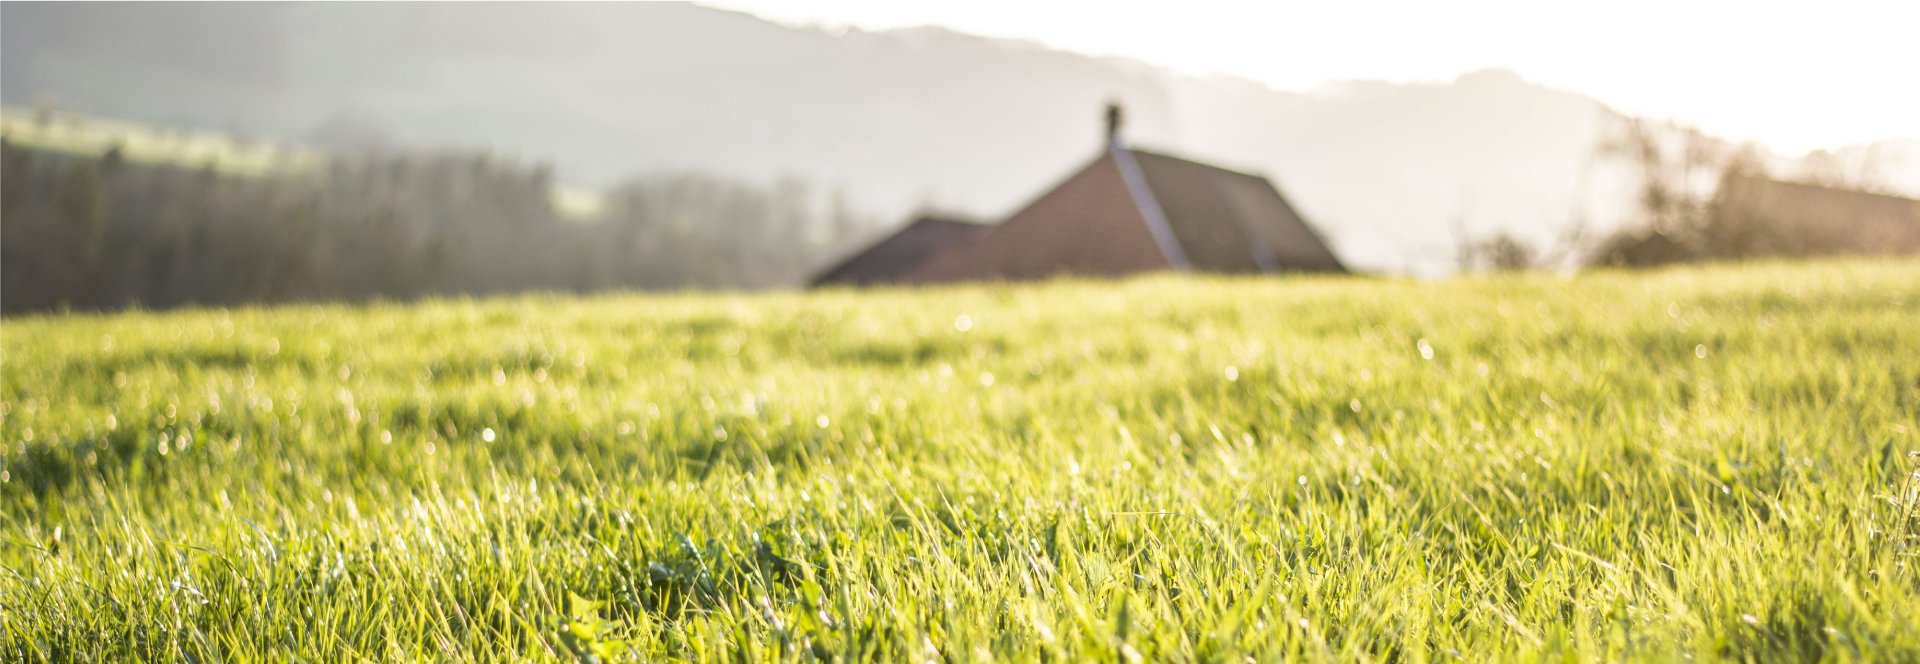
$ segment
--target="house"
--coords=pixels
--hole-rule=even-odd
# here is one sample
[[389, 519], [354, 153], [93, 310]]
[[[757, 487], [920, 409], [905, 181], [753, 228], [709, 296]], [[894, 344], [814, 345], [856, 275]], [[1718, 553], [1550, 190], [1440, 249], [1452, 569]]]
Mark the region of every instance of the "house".
[[931, 257], [980, 236], [993, 228], [988, 225], [930, 216], [923, 216], [896, 233], [849, 257], [814, 278], [810, 285], [814, 287], [842, 285], [847, 286], [867, 286], [893, 283]]
[[1271, 183], [1263, 177], [1126, 146], [1120, 139], [1120, 107], [1108, 106], [1106, 147], [1090, 163], [996, 226], [956, 230], [952, 223], [924, 219], [820, 276], [814, 284], [929, 283], [1033, 280], [1066, 275], [1112, 277], [1161, 270], [1227, 273], [1343, 272], [1347, 269]]
[[1896, 255], [1920, 253], [1920, 200], [1888, 195], [1774, 180], [1767, 177], [1738, 172], [1725, 174], [1701, 224], [1662, 232], [1651, 228], [1619, 231], [1599, 247], [1592, 259], [1594, 263], [1620, 266], [1647, 267], [1692, 261], [1835, 255]]
[[1090, 163], [985, 234], [934, 257], [903, 276], [906, 283], [1041, 279], [1058, 275], [1117, 276], [1159, 270], [1229, 273], [1346, 272], [1345, 268], [1320, 237], [1266, 178], [1126, 146], [1120, 139], [1120, 108], [1109, 106], [1107, 147]]
[[1705, 247], [1712, 254], [1731, 257], [1764, 256], [1798, 256], [1843, 254], [1892, 255], [1920, 253], [1920, 200], [1773, 180], [1764, 177], [1731, 176], [1724, 178], [1712, 207]]

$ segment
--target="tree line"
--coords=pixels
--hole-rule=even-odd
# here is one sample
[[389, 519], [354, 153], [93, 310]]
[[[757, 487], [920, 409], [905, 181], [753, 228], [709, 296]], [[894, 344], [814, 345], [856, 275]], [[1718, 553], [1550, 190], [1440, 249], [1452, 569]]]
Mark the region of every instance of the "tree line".
[[1920, 201], [1899, 197], [1886, 185], [1876, 155], [1849, 164], [1832, 154], [1819, 150], [1786, 165], [1755, 143], [1736, 144], [1675, 123], [1616, 115], [1593, 154], [1602, 162], [1626, 167], [1632, 175], [1635, 218], [1612, 234], [1592, 235], [1579, 223], [1569, 227], [1552, 247], [1542, 250], [1504, 233], [1473, 240], [1456, 232], [1458, 264], [1463, 271], [1516, 270], [1571, 263], [1589, 267], [1652, 267], [1677, 263], [1854, 254], [1899, 254], [1920, 252]]
[[39, 150], [0, 142], [0, 310], [5, 313], [313, 301], [355, 301], [536, 290], [579, 292], [612, 289], [754, 288], [796, 285], [833, 250], [868, 224], [840, 201], [796, 180], [761, 186], [708, 175], [683, 174], [632, 178], [607, 192], [603, 215], [592, 223], [568, 219], [554, 210], [552, 170], [477, 151], [374, 153], [332, 157], [321, 171], [250, 178], [205, 168], [130, 162], [114, 149], [98, 156]]
[[1735, 144], [1709, 136], [1694, 128], [1636, 118], [1622, 118], [1613, 134], [1600, 145], [1599, 154], [1629, 163], [1637, 173], [1639, 222], [1601, 239], [1589, 254], [1590, 264], [1626, 267], [1649, 267], [1674, 263], [1855, 254], [1899, 254], [1920, 251], [1920, 202], [1895, 196], [1886, 187], [1873, 160], [1848, 166], [1826, 151], [1815, 151], [1791, 169], [1772, 164], [1766, 151], [1756, 144]]

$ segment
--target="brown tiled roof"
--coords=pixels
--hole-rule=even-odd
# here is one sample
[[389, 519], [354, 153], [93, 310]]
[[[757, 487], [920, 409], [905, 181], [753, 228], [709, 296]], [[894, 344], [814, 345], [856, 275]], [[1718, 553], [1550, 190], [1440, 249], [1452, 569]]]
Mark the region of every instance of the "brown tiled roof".
[[1137, 151], [1132, 153], [1153, 196], [1163, 213], [1188, 262], [1188, 268], [1199, 271], [1233, 273], [1259, 272], [1264, 270], [1254, 251], [1255, 246], [1235, 209], [1213, 184], [1215, 168], [1177, 158]]
[[1135, 206], [1112, 154], [1106, 153], [986, 234], [936, 257], [909, 273], [903, 281], [919, 283], [986, 280], [1029, 280], [1061, 275], [1115, 276], [1169, 267], [1168, 261], [1150, 233], [1139, 208]]
[[1272, 183], [1263, 177], [1200, 164], [1193, 164], [1207, 171], [1216, 194], [1235, 210], [1235, 215], [1251, 237], [1264, 240], [1253, 248], [1264, 249], [1269, 254], [1266, 271], [1347, 272], [1346, 268], [1332, 252], [1321, 237], [1310, 227]]
[[[909, 273], [903, 281], [917, 283], [1000, 279], [1011, 280], [1038, 279], [1061, 274], [1108, 276], [1171, 268], [1213, 272], [1346, 271], [1338, 260], [1267, 179], [1160, 154], [1115, 147], [991, 231], [934, 258]], [[1129, 179], [1144, 185], [1145, 192], [1130, 188]]]
[[1709, 241], [1715, 254], [1739, 256], [1842, 254], [1899, 254], [1920, 252], [1920, 200], [1749, 177], [1727, 177], [1717, 195], [1715, 231]]
[[920, 218], [892, 235], [849, 257], [813, 279], [812, 286], [839, 285], [874, 285], [894, 282], [935, 255], [952, 248], [992, 230], [992, 226], [928, 216]]

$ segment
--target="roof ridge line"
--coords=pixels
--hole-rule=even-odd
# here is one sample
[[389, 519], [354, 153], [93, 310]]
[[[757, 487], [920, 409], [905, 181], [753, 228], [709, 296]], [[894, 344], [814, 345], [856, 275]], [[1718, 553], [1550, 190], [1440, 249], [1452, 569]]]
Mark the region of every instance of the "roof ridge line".
[[1229, 194], [1222, 185], [1220, 172], [1232, 172], [1216, 168], [1205, 172], [1207, 183], [1217, 197], [1225, 202], [1237, 225], [1246, 236], [1251, 246], [1250, 251], [1255, 262], [1264, 273], [1276, 273], [1282, 271], [1269, 243], [1269, 238], [1257, 229], [1245, 204], [1239, 197]]
[[1181, 247], [1172, 232], [1163, 210], [1149, 188], [1145, 178], [1130, 149], [1124, 147], [1117, 138], [1109, 143], [1109, 151], [1113, 157], [1136, 207], [1144, 219], [1151, 235], [1171, 268], [1177, 271], [1188, 271], [1191, 266]]

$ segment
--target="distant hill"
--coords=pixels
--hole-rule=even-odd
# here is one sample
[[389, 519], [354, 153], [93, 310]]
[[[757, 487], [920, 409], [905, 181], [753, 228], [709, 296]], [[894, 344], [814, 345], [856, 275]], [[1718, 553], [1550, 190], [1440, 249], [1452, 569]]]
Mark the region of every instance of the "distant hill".
[[1479, 72], [1439, 84], [1342, 83], [1306, 94], [1277, 91], [1241, 79], [1182, 77], [1132, 61], [1091, 57], [929, 28], [872, 32], [786, 27], [743, 14], [684, 4], [334, 3], [268, 4], [6, 3], [0, 11], [0, 101], [17, 106], [45, 102], [116, 117], [352, 150], [388, 144], [482, 146], [556, 164], [561, 181], [601, 188], [633, 173], [703, 171], [768, 183], [789, 175], [844, 190], [853, 205], [893, 220], [927, 206], [993, 219], [1005, 214], [1094, 155], [1100, 136], [1099, 109], [1111, 98], [1127, 105], [1130, 137], [1138, 143], [1272, 176], [1349, 264], [1362, 269], [1435, 272], [1450, 266], [1457, 237], [1505, 230], [1543, 245], [1574, 219], [1604, 231], [1632, 214], [1625, 169], [1596, 163], [1592, 152], [1612, 113], [1587, 96], [1536, 86], [1502, 71]]

